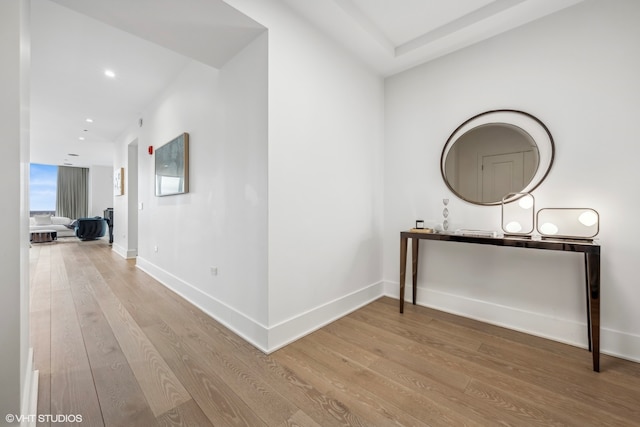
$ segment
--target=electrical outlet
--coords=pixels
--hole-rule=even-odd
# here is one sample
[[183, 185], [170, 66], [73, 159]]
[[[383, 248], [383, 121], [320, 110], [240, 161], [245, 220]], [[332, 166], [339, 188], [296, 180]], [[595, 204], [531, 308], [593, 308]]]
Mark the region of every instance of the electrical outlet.
[[154, 252], [158, 252], [158, 246], [156, 246], [158, 245], [154, 246], [153, 250], [154, 248]]
[[210, 268], [210, 272], [212, 276], [217, 276], [218, 274], [218, 268], [214, 266], [211, 266]]

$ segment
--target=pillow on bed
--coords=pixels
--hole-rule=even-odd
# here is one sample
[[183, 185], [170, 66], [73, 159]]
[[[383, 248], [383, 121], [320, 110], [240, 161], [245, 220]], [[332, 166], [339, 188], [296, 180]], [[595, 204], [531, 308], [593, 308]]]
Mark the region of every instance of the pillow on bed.
[[37, 225], [51, 225], [52, 223], [51, 216], [47, 215], [36, 215], [34, 216], [36, 224]]

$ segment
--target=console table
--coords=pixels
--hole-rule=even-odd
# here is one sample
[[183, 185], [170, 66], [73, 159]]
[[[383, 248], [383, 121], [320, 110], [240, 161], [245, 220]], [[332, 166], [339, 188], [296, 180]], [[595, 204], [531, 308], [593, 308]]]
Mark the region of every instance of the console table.
[[587, 317], [587, 322], [589, 349], [592, 353], [593, 365], [593, 370], [599, 373], [600, 339], [600, 245], [591, 242], [576, 240], [535, 240], [513, 237], [502, 237], [498, 238], [444, 233], [428, 233], [409, 231], [400, 232], [401, 241], [400, 250], [400, 313], [403, 313], [405, 290], [407, 251], [408, 238], [412, 240], [412, 268], [413, 304], [416, 305], [419, 241], [424, 240], [445, 241], [476, 244], [548, 250], [584, 253], [586, 285]]

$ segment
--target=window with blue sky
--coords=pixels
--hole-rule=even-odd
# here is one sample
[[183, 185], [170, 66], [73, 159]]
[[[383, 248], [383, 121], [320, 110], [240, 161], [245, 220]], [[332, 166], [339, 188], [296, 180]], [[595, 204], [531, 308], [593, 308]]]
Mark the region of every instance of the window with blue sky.
[[30, 212], [55, 212], [56, 208], [57, 166], [32, 163], [30, 165]]

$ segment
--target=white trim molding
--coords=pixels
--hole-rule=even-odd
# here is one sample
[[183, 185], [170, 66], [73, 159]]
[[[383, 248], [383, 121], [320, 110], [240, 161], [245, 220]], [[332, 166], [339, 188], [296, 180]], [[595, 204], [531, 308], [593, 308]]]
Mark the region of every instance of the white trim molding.
[[25, 381], [23, 389], [23, 393], [21, 403], [21, 415], [28, 416], [23, 418], [20, 424], [23, 427], [32, 427], [36, 425], [36, 421], [38, 397], [39, 371], [33, 369], [34, 365], [33, 360], [33, 348], [29, 348], [26, 370], [24, 377]]
[[[572, 320], [553, 317], [539, 313], [517, 309], [489, 302], [441, 292], [419, 287], [416, 304], [453, 314], [552, 340], [586, 349], [588, 345], [587, 326], [586, 322], [577, 322]], [[610, 329], [601, 326], [600, 335], [600, 353], [609, 355], [640, 363], [640, 336]], [[395, 299], [399, 299], [399, 282], [384, 281], [385, 295]], [[409, 283], [406, 288], [405, 302], [412, 303], [412, 289]]]
[[138, 256], [137, 261], [137, 267], [188, 301], [202, 310], [208, 315], [225, 326], [263, 352], [268, 354], [334, 321], [383, 296], [383, 282], [374, 283], [352, 293], [320, 305], [312, 309], [272, 326], [265, 325], [247, 316], [236, 309], [209, 295], [145, 259]]
[[137, 249], [127, 249], [113, 242], [112, 246], [112, 250], [125, 259], [133, 259], [137, 257]]
[[266, 326], [255, 320], [245, 315], [234, 308], [215, 298], [203, 292], [197, 288], [154, 264], [142, 257], [137, 257], [136, 267], [145, 272], [165, 286], [175, 292], [183, 298], [202, 310], [208, 315], [225, 326], [262, 351], [266, 353], [268, 330]]
[[314, 308], [289, 319], [272, 326], [269, 329], [269, 347], [268, 352], [272, 352], [318, 329], [370, 303], [383, 296], [384, 287], [382, 280], [344, 296]]

